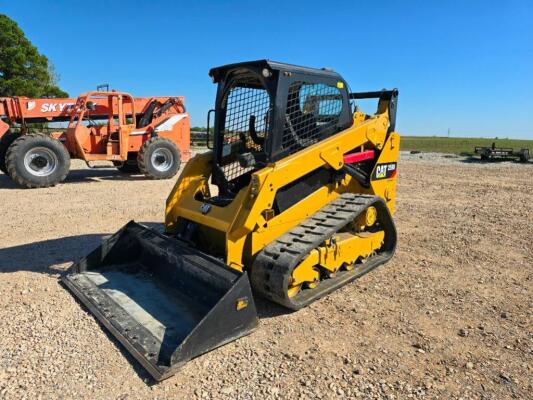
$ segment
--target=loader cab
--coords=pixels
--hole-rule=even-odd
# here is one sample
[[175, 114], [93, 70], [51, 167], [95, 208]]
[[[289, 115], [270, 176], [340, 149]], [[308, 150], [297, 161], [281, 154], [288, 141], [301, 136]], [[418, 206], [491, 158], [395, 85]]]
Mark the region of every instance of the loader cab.
[[219, 196], [228, 202], [244, 187], [248, 185], [254, 171], [314, 144], [351, 126], [353, 122], [351, 112], [347, 85], [340, 75], [330, 70], [308, 68], [264, 60], [228, 65], [212, 69], [209, 74], [218, 85], [215, 110], [213, 150], [214, 154], [212, 181], [219, 189]]

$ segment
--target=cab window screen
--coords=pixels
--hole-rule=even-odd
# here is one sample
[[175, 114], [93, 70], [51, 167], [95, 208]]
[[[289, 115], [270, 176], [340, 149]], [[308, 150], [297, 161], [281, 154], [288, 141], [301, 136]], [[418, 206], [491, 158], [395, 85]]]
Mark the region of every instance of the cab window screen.
[[226, 94], [223, 105], [225, 109], [225, 116], [222, 134], [222, 145], [220, 157], [220, 166], [228, 182], [254, 168], [242, 168], [237, 159], [237, 155], [250, 152], [262, 152], [269, 123], [269, 112], [271, 108], [271, 101], [267, 90], [251, 79], [239, 79]]
[[289, 88], [285, 119], [285, 126], [282, 143], [282, 149], [293, 152], [317, 142], [323, 137], [336, 132], [336, 127], [342, 111], [343, 99], [342, 94], [338, 88], [321, 83], [309, 83], [298, 81], [292, 83]]

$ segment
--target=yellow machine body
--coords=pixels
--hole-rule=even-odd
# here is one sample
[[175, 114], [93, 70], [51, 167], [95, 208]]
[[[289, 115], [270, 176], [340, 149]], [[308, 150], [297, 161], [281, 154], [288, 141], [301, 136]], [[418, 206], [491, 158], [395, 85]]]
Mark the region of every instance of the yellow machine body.
[[[346, 82], [335, 71], [302, 67], [264, 60], [215, 67], [209, 73], [218, 84], [212, 151], [201, 152], [187, 163], [167, 199], [164, 234], [132, 221], [115, 234], [105, 239], [101, 246], [77, 263], [62, 279], [65, 285], [158, 381], [170, 376], [189, 360], [252, 332], [259, 324], [253, 297], [259, 295], [293, 310], [299, 309], [343, 286], [389, 260], [393, 256], [396, 244], [396, 231], [393, 221], [400, 136], [394, 131], [398, 90], [350, 93]], [[350, 102], [358, 99], [378, 99], [377, 110], [371, 115], [360, 112]]]
[[[354, 112], [352, 127], [316, 144], [269, 165], [253, 174], [249, 185], [241, 190], [231, 203], [224, 207], [208, 204], [201, 200], [212, 196], [209, 183], [213, 153], [209, 151], [195, 156], [186, 166], [169, 196], [166, 203], [165, 224], [167, 233], [175, 233], [176, 222], [183, 218], [197, 223], [205, 228], [204, 232], [216, 248], [224, 249], [227, 265], [241, 272], [250, 267], [254, 256], [267, 245], [344, 193], [349, 192], [375, 195], [384, 199], [389, 209], [393, 215], [396, 193], [396, 175], [386, 179], [372, 180], [368, 189], [347, 174], [340, 181], [321, 188], [278, 215], [271, 215], [276, 191], [322, 166], [339, 171], [344, 166], [343, 155], [357, 147], [362, 151], [375, 149], [381, 151], [375, 167], [397, 163], [401, 137], [395, 132], [389, 132], [389, 120], [388, 105], [385, 100], [380, 100], [377, 114], [367, 115], [361, 112]], [[333, 273], [345, 264], [349, 264], [361, 257], [365, 257], [379, 248], [383, 240], [382, 233], [368, 234], [362, 233], [341, 238], [337, 243], [337, 251], [330, 251], [325, 247], [317, 250], [309, 256], [309, 260], [293, 272], [293, 288], [304, 282], [313, 283], [317, 278], [315, 261], [325, 269]]]

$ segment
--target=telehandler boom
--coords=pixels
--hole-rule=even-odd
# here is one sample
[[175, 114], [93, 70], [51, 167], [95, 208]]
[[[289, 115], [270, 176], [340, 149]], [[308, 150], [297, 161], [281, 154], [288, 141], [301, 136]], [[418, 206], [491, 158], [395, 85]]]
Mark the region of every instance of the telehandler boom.
[[[251, 332], [259, 323], [251, 291], [293, 310], [299, 309], [368, 272], [392, 258], [396, 244], [396, 232], [393, 220], [398, 155], [400, 139], [395, 129], [398, 90], [358, 93], [350, 93], [343, 77], [330, 70], [308, 68], [264, 60], [215, 67], [209, 73], [218, 86], [214, 114], [214, 140], [209, 145], [212, 150], [194, 157], [184, 168], [167, 200], [165, 216], [165, 234], [158, 233], [132, 221], [74, 266], [63, 282], [158, 381], [170, 376], [190, 359]], [[377, 112], [371, 116], [352, 108], [351, 100], [378, 98]]]

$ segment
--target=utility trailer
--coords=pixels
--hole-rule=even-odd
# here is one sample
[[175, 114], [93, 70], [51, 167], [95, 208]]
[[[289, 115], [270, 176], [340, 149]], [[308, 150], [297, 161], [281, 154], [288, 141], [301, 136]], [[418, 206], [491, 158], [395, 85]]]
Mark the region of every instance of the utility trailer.
[[[0, 98], [0, 169], [21, 186], [32, 188], [53, 186], [65, 179], [69, 171], [71, 158], [83, 159], [90, 168], [93, 161], [111, 161], [121, 172], [128, 173], [140, 172], [153, 179], [167, 179], [176, 174], [182, 161], [188, 161], [190, 157], [190, 127], [189, 116], [185, 109], [183, 97], [134, 97], [127, 93], [115, 91], [94, 91], [81, 94], [78, 98], [34, 99], [23, 97]], [[68, 126], [63, 131], [31, 133], [31, 123], [68, 122]]]
[[511, 159], [516, 159], [522, 162], [527, 162], [530, 158], [530, 153], [529, 149], [525, 148], [519, 150], [515, 150], [511, 148], [498, 148], [494, 142], [490, 147], [475, 147], [475, 154], [480, 155], [480, 159], [484, 161], [494, 160]]

